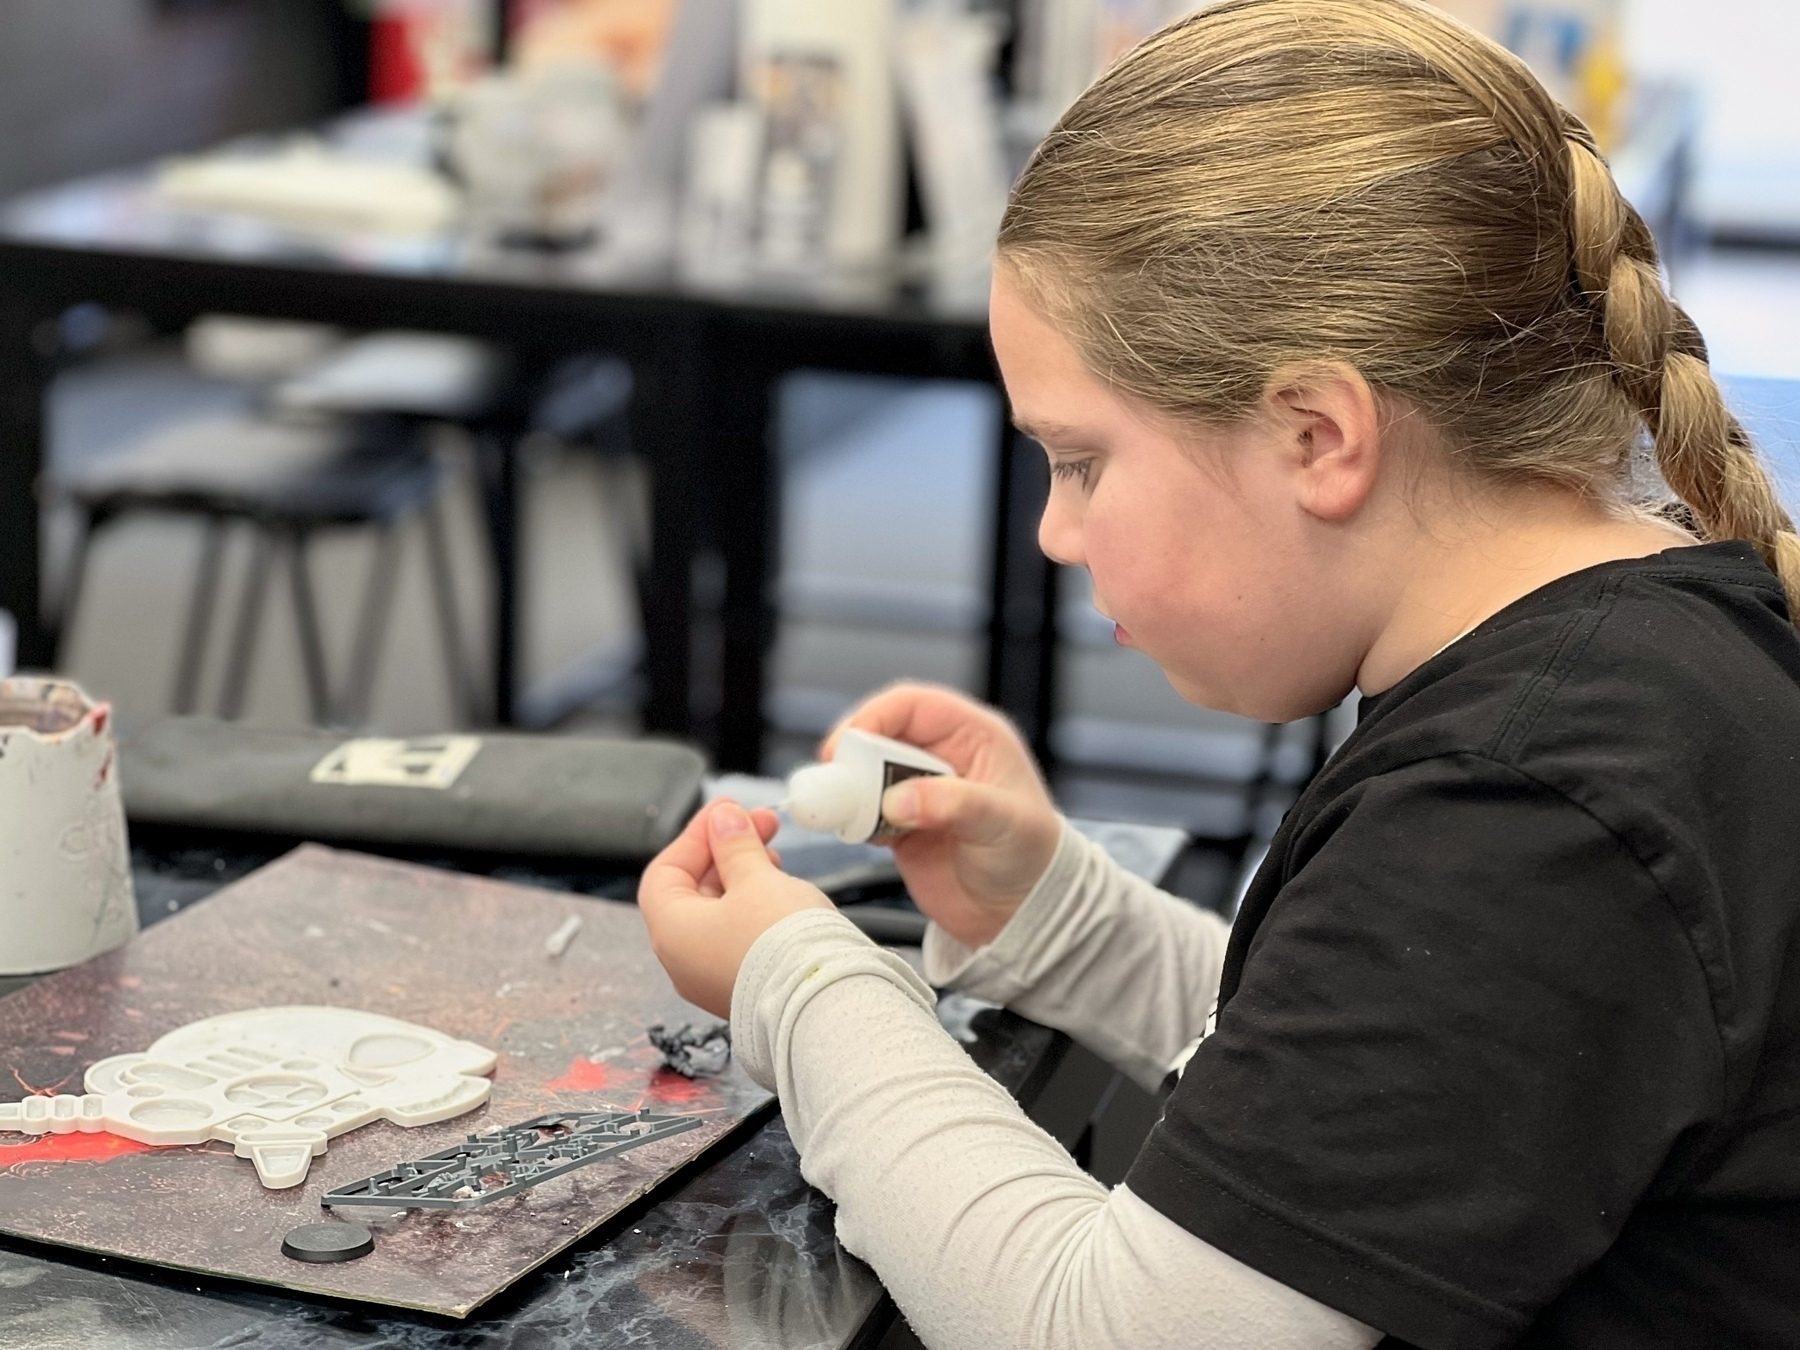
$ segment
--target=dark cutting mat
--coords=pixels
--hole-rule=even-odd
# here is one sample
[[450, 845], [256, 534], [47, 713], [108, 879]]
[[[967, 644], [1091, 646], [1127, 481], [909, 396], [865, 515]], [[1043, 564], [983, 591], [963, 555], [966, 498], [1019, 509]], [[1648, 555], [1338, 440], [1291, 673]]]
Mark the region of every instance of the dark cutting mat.
[[[461, 1317], [624, 1209], [769, 1107], [773, 1099], [738, 1070], [692, 1082], [666, 1070], [643, 1034], [649, 1023], [706, 1019], [676, 994], [654, 957], [634, 905], [582, 898], [307, 845], [148, 930], [124, 948], [0, 999], [0, 1100], [34, 1092], [80, 1093], [86, 1066], [112, 1054], [143, 1050], [167, 1032], [207, 1016], [265, 1006], [328, 1004], [394, 1016], [484, 1045], [500, 1055], [489, 1103], [455, 1120], [408, 1130], [380, 1121], [337, 1137], [300, 1187], [270, 1192], [225, 1144], [146, 1150], [109, 1135], [0, 1135], [0, 1233], [279, 1287]], [[318, 1203], [323, 1192], [454, 1144], [472, 1132], [514, 1124], [549, 1111], [644, 1108], [702, 1115], [702, 1126], [575, 1171], [516, 1196], [468, 1211], [413, 1212], [378, 1223], [374, 1254], [339, 1265], [307, 1265], [281, 1255], [281, 1239], [292, 1227], [334, 1217]], [[547, 957], [544, 940], [574, 913], [584, 925], [561, 959]], [[369, 1223], [367, 1211], [347, 1211], [338, 1217]]]

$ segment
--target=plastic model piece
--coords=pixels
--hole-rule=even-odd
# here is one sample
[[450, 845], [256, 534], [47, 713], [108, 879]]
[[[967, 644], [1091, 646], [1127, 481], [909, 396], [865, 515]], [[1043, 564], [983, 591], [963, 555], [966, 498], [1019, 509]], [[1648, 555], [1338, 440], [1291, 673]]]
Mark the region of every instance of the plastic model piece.
[[468, 1209], [513, 1195], [573, 1170], [699, 1126], [702, 1118], [645, 1111], [562, 1112], [544, 1115], [509, 1128], [471, 1135], [461, 1144], [325, 1193], [320, 1203], [329, 1207], [360, 1206], [393, 1209]]
[[689, 1079], [721, 1072], [729, 1060], [731, 1051], [730, 1027], [721, 1022], [709, 1028], [697, 1028], [689, 1023], [670, 1030], [659, 1023], [647, 1028], [647, 1037], [658, 1050], [668, 1068]]
[[847, 727], [840, 733], [832, 762], [802, 767], [791, 775], [783, 808], [797, 824], [806, 829], [833, 832], [845, 843], [886, 842], [902, 832], [884, 818], [881, 804], [885, 791], [901, 781], [922, 776], [954, 776], [954, 769], [947, 762], [906, 743]]
[[291, 1259], [312, 1264], [333, 1264], [357, 1259], [372, 1252], [374, 1248], [374, 1234], [364, 1225], [328, 1222], [299, 1226], [289, 1231], [282, 1243], [281, 1252]]
[[300, 1184], [332, 1138], [378, 1119], [409, 1128], [463, 1115], [488, 1100], [496, 1054], [478, 1045], [386, 1016], [333, 1007], [285, 1007], [228, 1014], [195, 1022], [162, 1037], [145, 1053], [114, 1056], [92, 1065], [85, 1075], [86, 1096], [38, 1096], [0, 1105], [0, 1130], [33, 1134], [107, 1131], [147, 1145], [192, 1145], [215, 1139], [233, 1145], [238, 1156], [252, 1160], [263, 1186], [277, 1190]]

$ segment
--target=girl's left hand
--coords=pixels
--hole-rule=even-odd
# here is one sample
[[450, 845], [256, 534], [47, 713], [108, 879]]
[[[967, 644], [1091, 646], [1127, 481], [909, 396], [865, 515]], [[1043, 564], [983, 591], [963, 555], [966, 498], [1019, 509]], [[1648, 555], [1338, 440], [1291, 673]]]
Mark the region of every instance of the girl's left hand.
[[760, 935], [789, 914], [812, 908], [833, 909], [832, 902], [815, 886], [782, 873], [766, 843], [779, 825], [772, 811], [747, 812], [735, 802], [719, 800], [702, 809], [679, 836], [645, 870], [637, 896], [655, 952], [681, 996], [720, 1018], [729, 1018], [733, 988], [744, 957]]

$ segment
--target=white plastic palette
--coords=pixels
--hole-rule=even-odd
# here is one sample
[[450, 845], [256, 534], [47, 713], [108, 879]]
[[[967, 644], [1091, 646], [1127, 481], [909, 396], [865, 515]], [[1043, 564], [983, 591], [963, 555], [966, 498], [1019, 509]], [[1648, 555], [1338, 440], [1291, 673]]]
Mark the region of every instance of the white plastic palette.
[[330, 1139], [378, 1119], [409, 1128], [444, 1121], [472, 1110], [488, 1100], [496, 1055], [476, 1044], [390, 1017], [348, 1009], [314, 1006], [258, 1009], [204, 1019], [162, 1036], [146, 1053], [112, 1056], [87, 1069], [84, 1095], [35, 1096], [0, 1106], [0, 1130], [33, 1134], [107, 1131], [146, 1145], [173, 1146], [222, 1141], [253, 1162], [263, 1186], [281, 1190], [304, 1182], [312, 1159], [325, 1153]]

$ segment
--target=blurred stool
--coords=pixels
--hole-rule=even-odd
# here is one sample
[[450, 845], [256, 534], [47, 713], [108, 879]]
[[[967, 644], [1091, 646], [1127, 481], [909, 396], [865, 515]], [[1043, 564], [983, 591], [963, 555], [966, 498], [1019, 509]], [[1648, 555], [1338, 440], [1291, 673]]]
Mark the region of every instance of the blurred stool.
[[442, 334], [392, 331], [378, 332], [346, 342], [273, 387], [268, 398], [278, 413], [355, 415], [373, 414], [474, 424], [489, 416], [505, 389], [506, 361], [494, 348], [477, 340]]
[[[508, 406], [514, 393], [508, 356], [490, 344], [466, 336], [405, 330], [381, 330], [342, 342], [268, 389], [267, 402], [277, 416], [377, 417], [398, 420], [420, 428], [434, 422], [458, 425], [469, 435], [492, 552], [496, 582], [502, 588], [513, 585], [499, 559], [514, 548], [510, 488], [504, 485], [512, 442], [518, 434]], [[433, 585], [448, 586], [441, 559], [432, 557]], [[512, 596], [499, 597], [501, 609], [510, 608]]]
[[[398, 569], [401, 524], [417, 515], [423, 523], [431, 584], [452, 704], [461, 719], [474, 720], [475, 701], [465, 663], [440, 502], [446, 473], [417, 425], [377, 418], [286, 421], [245, 417], [190, 422], [163, 431], [53, 488], [80, 515], [80, 532], [59, 613], [58, 633], [69, 632], [78, 609], [93, 536], [120, 517], [140, 512], [200, 517], [206, 530], [175, 676], [174, 711], [194, 712], [216, 603], [221, 558], [228, 526], [239, 522], [254, 531], [251, 569], [238, 609], [218, 711], [227, 720], [242, 714], [269, 578], [278, 553], [286, 556], [311, 715], [318, 725], [366, 721]], [[307, 556], [308, 541], [321, 528], [372, 525], [378, 532], [341, 699], [334, 697]]]

